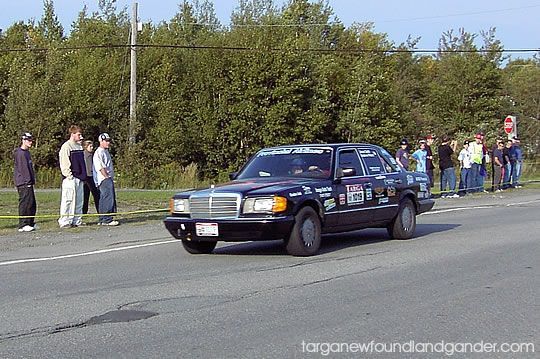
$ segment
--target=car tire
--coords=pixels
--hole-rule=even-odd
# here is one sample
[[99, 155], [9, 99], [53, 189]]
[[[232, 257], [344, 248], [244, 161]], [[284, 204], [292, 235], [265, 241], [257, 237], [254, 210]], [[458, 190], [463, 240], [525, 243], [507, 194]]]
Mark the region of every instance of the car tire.
[[183, 239], [182, 242], [184, 249], [188, 252], [192, 254], [210, 254], [216, 248], [217, 242], [192, 241], [190, 241]]
[[288, 238], [285, 242], [287, 251], [290, 255], [297, 256], [310, 256], [317, 253], [321, 243], [321, 222], [319, 216], [312, 207], [306, 206], [301, 209], [295, 216], [295, 223]]
[[394, 239], [399, 239], [403, 240], [412, 238], [415, 231], [416, 225], [416, 212], [415, 207], [411, 200], [407, 198], [403, 199], [399, 206], [398, 214], [396, 216], [388, 226], [387, 229], [389, 236]]

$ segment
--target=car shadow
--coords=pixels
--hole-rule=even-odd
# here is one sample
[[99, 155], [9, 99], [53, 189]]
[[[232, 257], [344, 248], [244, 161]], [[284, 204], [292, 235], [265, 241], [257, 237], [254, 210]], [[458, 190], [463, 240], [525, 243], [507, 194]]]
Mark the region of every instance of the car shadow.
[[[323, 235], [322, 242], [318, 254], [324, 254], [339, 251], [345, 249], [393, 240], [388, 235], [386, 229], [379, 228], [373, 229], [366, 229], [349, 232]], [[281, 239], [271, 241], [259, 241], [236, 243], [235, 242], [226, 244], [215, 249], [213, 253], [219, 255], [265, 255], [269, 256], [276, 255], [288, 255]], [[417, 240], [430, 234], [448, 231], [457, 228], [461, 224], [417, 224], [415, 235], [413, 239]]]

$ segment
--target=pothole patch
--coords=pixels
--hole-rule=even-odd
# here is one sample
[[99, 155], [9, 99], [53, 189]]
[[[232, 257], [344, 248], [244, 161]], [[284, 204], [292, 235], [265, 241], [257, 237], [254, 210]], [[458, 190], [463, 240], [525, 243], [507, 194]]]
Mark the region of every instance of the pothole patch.
[[84, 323], [89, 326], [110, 323], [118, 323], [129, 322], [133, 321], [144, 320], [158, 315], [158, 313], [149, 311], [133, 310], [114, 310], [105, 313], [101, 315], [90, 318], [90, 319]]

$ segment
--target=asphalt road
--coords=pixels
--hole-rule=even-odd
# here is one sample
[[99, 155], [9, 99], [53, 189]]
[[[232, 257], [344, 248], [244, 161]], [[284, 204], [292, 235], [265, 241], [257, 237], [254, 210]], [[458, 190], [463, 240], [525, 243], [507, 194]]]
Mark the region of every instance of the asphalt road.
[[[384, 230], [367, 230], [325, 237], [320, 255], [307, 258], [288, 257], [279, 242], [221, 244], [213, 255], [190, 256], [166, 232], [160, 222], [132, 223], [113, 228], [90, 227], [80, 230], [25, 234], [0, 237], [0, 357], [5, 358], [112, 358], [279, 358], [328, 357], [362, 357], [353, 345], [337, 347], [334, 343], [374, 343], [374, 350], [397, 343], [415, 343], [417, 351], [424, 348], [417, 343], [444, 343], [447, 353], [435, 353], [430, 357], [444, 357], [451, 349], [460, 350], [459, 343], [533, 343], [537, 353], [489, 353], [480, 357], [524, 358], [538, 357], [540, 312], [540, 190], [523, 190], [499, 196], [486, 195], [469, 198], [438, 200], [433, 212], [418, 217], [417, 238], [407, 241], [389, 240]], [[471, 352], [457, 357], [472, 357]], [[406, 357], [416, 356], [410, 353], [401, 353]]]

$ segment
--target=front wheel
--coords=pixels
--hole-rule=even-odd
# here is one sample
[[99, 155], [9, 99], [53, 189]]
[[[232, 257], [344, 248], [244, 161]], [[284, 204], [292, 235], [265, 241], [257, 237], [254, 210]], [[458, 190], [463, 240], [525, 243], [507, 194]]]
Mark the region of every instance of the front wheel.
[[404, 199], [400, 204], [398, 213], [396, 216], [388, 226], [387, 231], [390, 237], [396, 239], [410, 239], [413, 235], [415, 231], [416, 225], [416, 211], [414, 205], [410, 199]]
[[295, 223], [287, 241], [286, 242], [286, 250], [290, 255], [299, 256], [310, 256], [316, 254], [321, 244], [321, 223], [318, 215], [312, 207], [307, 206], [301, 209], [295, 217]]
[[207, 254], [212, 253], [212, 252], [215, 248], [217, 244], [217, 242], [212, 242], [194, 241], [190, 241], [183, 239], [182, 242], [184, 249], [188, 252], [192, 254]]

